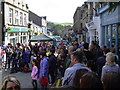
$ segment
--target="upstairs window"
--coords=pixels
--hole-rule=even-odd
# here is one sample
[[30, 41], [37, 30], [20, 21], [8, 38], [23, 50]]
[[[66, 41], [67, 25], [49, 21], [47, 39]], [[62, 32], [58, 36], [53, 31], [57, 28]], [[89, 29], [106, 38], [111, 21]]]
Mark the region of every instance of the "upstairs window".
[[23, 25], [23, 14], [24, 13], [20, 12], [20, 25]]
[[27, 25], [26, 14], [24, 14], [24, 26], [26, 26]]
[[9, 24], [13, 24], [13, 9], [9, 8]]
[[18, 25], [18, 20], [19, 22], [18, 16], [18, 12], [19, 11], [15, 10], [15, 25]]

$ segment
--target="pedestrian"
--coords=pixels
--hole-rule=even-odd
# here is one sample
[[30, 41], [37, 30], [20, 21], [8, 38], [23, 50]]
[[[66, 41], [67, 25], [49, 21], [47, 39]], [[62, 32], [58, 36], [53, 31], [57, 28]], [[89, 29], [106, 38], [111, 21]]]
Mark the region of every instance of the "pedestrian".
[[111, 52], [110, 52], [106, 54], [106, 62], [104, 66], [102, 68], [101, 80], [102, 80], [105, 73], [108, 72], [115, 72], [120, 73], [120, 68], [118, 64], [116, 64], [115, 59], [115, 55]]
[[[29, 64], [28, 64], [30, 61], [30, 51], [28, 47], [25, 47], [23, 51], [22, 61], [23, 65], [23, 68], [25, 67], [24, 66], [28, 68], [27, 70], [29, 69]], [[26, 71], [25, 70], [25, 72], [26, 72]], [[29, 71], [27, 71], [27, 72], [28, 72]], [[23, 70], [24, 70], [24, 69], [23, 69]]]
[[67, 58], [66, 56], [65, 63], [65, 69], [66, 69], [70, 66], [71, 60], [70, 62], [71, 58], [72, 57], [70, 57], [74, 49], [74, 46], [69, 46], [68, 51]]
[[103, 79], [102, 81], [104, 90], [115, 90], [119, 88], [120, 88], [120, 84], [119, 86], [120, 82], [120, 74], [119, 74], [115, 72], [108, 72], [104, 74]]
[[37, 59], [37, 57], [34, 51], [31, 51], [30, 63], [29, 66], [31, 71], [32, 69], [32, 61], [35, 59]]
[[40, 64], [39, 75], [41, 88], [44, 89], [48, 88], [47, 87], [48, 81], [48, 73], [49, 67], [49, 63], [48, 59], [49, 59], [46, 55], [46, 51], [44, 51], [40, 54], [40, 58], [42, 58]]
[[4, 78], [2, 82], [2, 85], [1, 90], [20, 90], [21, 88], [20, 82], [19, 82], [15, 76], [8, 76], [4, 77]]
[[0, 45], [0, 71], [2, 68], [2, 57], [3, 59], [2, 51], [2, 47]]
[[[7, 68], [10, 69], [10, 66], [12, 59], [13, 47], [11, 43], [8, 43], [8, 45], [6, 49], [6, 60], [5, 67], [5, 71], [7, 71]], [[8, 68], [7, 66], [8, 64]]]
[[80, 69], [78, 70], [77, 70], [74, 78], [72, 87], [76, 88], [80, 88], [80, 79], [84, 74], [88, 72], [88, 70], [86, 69]]
[[35, 90], [37, 89], [37, 85], [38, 73], [38, 68], [36, 64], [37, 64], [36, 60], [34, 59], [32, 62], [32, 68], [33, 66], [31, 75], [33, 88]]
[[79, 69], [87, 69], [88, 71], [92, 71], [90, 69], [86, 67], [82, 64], [83, 56], [83, 52], [81, 51], [74, 51], [71, 56], [71, 63], [72, 67], [67, 68], [65, 71], [65, 73], [63, 79], [62, 86], [72, 86], [73, 85], [73, 81], [75, 76], [76, 71]]
[[10, 74], [11, 73], [17, 73], [18, 69], [18, 55], [19, 57], [18, 53], [17, 48], [18, 47], [14, 46], [12, 56], [12, 66]]
[[[55, 52], [55, 50], [54, 49], [50, 49], [50, 53], [49, 62], [49, 74], [51, 78], [51, 84], [54, 84], [56, 78], [57, 68], [57, 59], [54, 54]], [[50, 79], [49, 78], [49, 80], [50, 80]]]
[[103, 89], [102, 84], [100, 78], [97, 73], [93, 72], [88, 72], [84, 74], [80, 79], [80, 88], [94, 88], [102, 90]]

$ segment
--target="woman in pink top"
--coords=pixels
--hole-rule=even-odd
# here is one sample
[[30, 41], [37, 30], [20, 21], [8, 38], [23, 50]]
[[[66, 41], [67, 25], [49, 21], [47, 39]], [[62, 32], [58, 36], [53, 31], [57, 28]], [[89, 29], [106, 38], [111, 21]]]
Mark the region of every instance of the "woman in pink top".
[[37, 61], [36, 63], [36, 60], [33, 60], [32, 62], [32, 66], [33, 66], [31, 75], [33, 88], [36, 90], [37, 89], [37, 85], [38, 73], [38, 67], [36, 65]]

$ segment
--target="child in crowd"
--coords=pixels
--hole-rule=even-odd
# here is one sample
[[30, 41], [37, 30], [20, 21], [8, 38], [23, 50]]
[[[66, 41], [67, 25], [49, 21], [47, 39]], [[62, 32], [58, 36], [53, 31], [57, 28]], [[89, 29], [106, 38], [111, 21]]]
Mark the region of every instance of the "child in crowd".
[[33, 66], [31, 75], [33, 88], [36, 90], [37, 89], [37, 85], [38, 73], [38, 68], [36, 64], [37, 63], [35, 59], [32, 61], [32, 68]]

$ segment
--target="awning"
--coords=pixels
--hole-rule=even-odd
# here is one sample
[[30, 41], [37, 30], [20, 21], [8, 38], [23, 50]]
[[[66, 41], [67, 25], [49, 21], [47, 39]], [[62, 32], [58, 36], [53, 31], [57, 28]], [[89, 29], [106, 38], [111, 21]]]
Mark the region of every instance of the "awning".
[[41, 35], [38, 35], [29, 40], [31, 42], [32, 42], [45, 41], [53, 41], [53, 39], [48, 36], [44, 34], [39, 34]]

